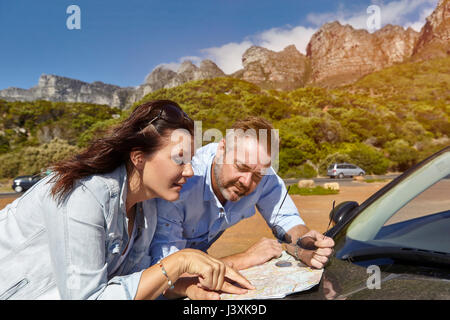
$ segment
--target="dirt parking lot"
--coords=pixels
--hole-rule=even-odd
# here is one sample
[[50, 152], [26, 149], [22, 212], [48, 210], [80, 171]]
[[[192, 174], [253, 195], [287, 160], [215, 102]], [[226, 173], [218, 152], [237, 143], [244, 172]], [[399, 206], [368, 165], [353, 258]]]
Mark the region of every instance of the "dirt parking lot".
[[[340, 188], [340, 193], [336, 195], [308, 196], [301, 196], [295, 195], [292, 197], [300, 213], [302, 218], [310, 229], [314, 229], [325, 233], [329, 220], [329, 213], [332, 207], [333, 200], [336, 200], [336, 205], [343, 201], [352, 200], [361, 203], [387, 183], [375, 183], [353, 182]], [[273, 235], [261, 215], [257, 212], [253, 217], [244, 220], [225, 231], [223, 235], [218, 239], [208, 251], [212, 255], [218, 257], [222, 257], [244, 251], [263, 237], [273, 238]], [[5, 199], [0, 199], [0, 209], [15, 199], [7, 198]]]

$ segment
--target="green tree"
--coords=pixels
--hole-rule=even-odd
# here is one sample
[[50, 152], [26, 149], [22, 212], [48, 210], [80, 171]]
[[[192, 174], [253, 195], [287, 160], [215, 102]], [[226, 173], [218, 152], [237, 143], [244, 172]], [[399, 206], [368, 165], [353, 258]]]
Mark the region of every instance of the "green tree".
[[401, 139], [396, 139], [398, 140], [391, 141], [386, 144], [386, 149], [389, 153], [389, 159], [393, 161], [392, 169], [398, 171], [404, 171], [416, 164], [419, 158], [419, 152], [415, 149], [411, 147], [406, 141]]

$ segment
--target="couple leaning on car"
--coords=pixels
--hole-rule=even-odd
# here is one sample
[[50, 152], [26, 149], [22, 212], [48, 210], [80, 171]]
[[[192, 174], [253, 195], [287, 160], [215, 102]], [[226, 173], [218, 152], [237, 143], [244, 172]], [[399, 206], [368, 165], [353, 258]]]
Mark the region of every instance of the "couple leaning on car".
[[[237, 271], [265, 262], [282, 254], [282, 245], [275, 240], [263, 239], [242, 253], [218, 259], [204, 253], [227, 227], [255, 214], [255, 205], [271, 228], [276, 226], [279, 239], [295, 243], [301, 237], [308, 235], [316, 250], [300, 250], [298, 258], [311, 267], [322, 268], [332, 251], [334, 241], [305, 226], [293, 202], [286, 193], [285, 185], [270, 166], [272, 152], [270, 143], [262, 143], [261, 135], [246, 136], [237, 143], [230, 143], [227, 138], [200, 148], [191, 160], [194, 123], [174, 101], [158, 100], [139, 105], [128, 117], [103, 137], [96, 140], [82, 152], [53, 166], [53, 173], [40, 181], [23, 195], [0, 211], [0, 299], [154, 299], [163, 295], [167, 298], [218, 299], [220, 292], [241, 294], [256, 288]], [[235, 123], [233, 128], [271, 133], [272, 125], [260, 118], [249, 118]]]

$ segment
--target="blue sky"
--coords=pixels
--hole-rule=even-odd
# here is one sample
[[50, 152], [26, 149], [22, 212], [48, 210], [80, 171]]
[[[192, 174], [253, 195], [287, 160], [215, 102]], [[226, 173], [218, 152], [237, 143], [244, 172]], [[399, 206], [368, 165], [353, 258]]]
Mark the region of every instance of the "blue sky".
[[[381, 9], [381, 24], [397, 24], [419, 30], [425, 21], [425, 17], [435, 8], [438, 0], [351, 1], [307, 0], [197, 0], [193, 1], [117, 0], [71, 0], [0, 0], [0, 90], [9, 87], [29, 88], [36, 85], [41, 74], [56, 74], [88, 82], [101, 81], [122, 86], [136, 86], [144, 82], [145, 77], [158, 65], [165, 64], [174, 70], [183, 59], [190, 59], [196, 63], [205, 58], [213, 59], [227, 74], [239, 69], [241, 55], [250, 45], [261, 45], [277, 52], [289, 44], [295, 44], [298, 50], [303, 51], [311, 35], [324, 23], [336, 20], [350, 24], [357, 28], [366, 28], [367, 7], [376, 3]], [[70, 15], [65, 12], [71, 4], [78, 5], [81, 11], [81, 30], [69, 30], [65, 24]]]

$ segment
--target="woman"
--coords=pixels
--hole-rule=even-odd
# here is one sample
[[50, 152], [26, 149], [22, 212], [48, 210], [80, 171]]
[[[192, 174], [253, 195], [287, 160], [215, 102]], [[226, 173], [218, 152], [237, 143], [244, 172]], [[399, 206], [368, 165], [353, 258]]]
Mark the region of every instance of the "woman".
[[215, 259], [198, 250], [185, 249], [163, 259], [159, 264], [148, 268], [151, 259], [148, 255], [148, 250], [156, 225], [156, 211], [152, 200], [144, 201], [158, 197], [172, 201], [178, 198], [181, 187], [193, 173], [190, 164], [193, 122], [176, 103], [168, 100], [160, 100], [143, 104], [137, 107], [126, 120], [112, 130], [106, 137], [96, 140], [84, 151], [71, 159], [59, 163], [52, 168], [53, 173], [39, 182], [19, 198], [0, 211], [0, 299], [154, 299], [160, 295], [184, 273], [198, 275], [202, 286], [212, 290], [235, 288], [224, 280], [225, 276], [248, 288], [253, 288], [248, 281], [232, 269]]

